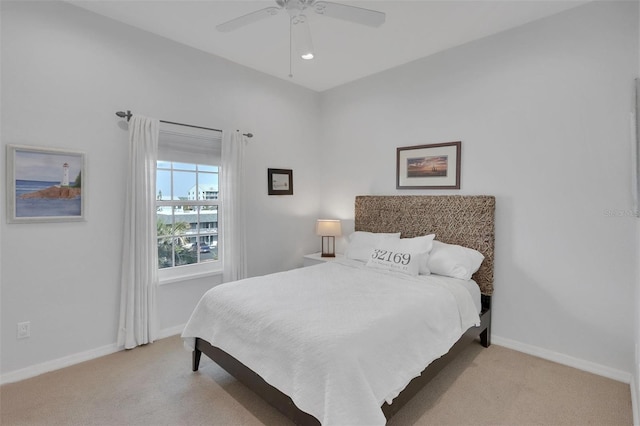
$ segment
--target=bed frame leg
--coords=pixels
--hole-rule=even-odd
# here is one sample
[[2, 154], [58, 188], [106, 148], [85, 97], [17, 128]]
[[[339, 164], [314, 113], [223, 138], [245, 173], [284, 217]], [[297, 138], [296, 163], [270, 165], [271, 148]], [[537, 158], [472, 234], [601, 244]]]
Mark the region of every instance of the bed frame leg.
[[490, 329], [488, 328], [486, 329], [480, 333], [480, 342], [483, 347], [487, 348], [490, 346], [491, 342]]
[[198, 371], [202, 352], [198, 349], [194, 349], [192, 353], [192, 371]]
[[492, 296], [483, 294], [481, 296], [482, 307], [481, 318], [481, 326], [485, 326], [484, 330], [479, 334], [481, 345], [486, 348], [490, 347], [491, 341], [491, 308]]

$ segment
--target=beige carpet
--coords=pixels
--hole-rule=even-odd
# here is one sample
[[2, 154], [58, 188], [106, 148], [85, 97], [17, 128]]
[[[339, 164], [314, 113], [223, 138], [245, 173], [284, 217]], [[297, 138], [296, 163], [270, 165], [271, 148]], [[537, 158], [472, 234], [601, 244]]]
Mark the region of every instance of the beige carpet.
[[[130, 351], [121, 352], [20, 382], [0, 387], [0, 423], [4, 425], [287, 425], [289, 421], [204, 356], [199, 373], [192, 373], [190, 367], [190, 353], [183, 349], [181, 340], [176, 336]], [[391, 425], [632, 425], [632, 414], [629, 385], [614, 381], [496, 346], [485, 349], [478, 344], [470, 346], [458, 359], [444, 370], [390, 421]]]

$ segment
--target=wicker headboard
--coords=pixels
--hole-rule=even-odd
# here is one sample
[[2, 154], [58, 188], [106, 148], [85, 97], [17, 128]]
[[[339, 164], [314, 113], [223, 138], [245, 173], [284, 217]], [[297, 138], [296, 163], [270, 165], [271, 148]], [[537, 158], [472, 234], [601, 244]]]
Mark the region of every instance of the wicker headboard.
[[460, 245], [477, 250], [486, 256], [480, 268], [472, 277], [478, 284], [483, 294], [492, 296], [493, 290], [494, 243], [494, 228], [495, 196], [485, 196], [444, 195], [446, 196], [357, 196], [355, 202], [355, 230], [373, 232], [401, 232], [401, 237], [408, 238], [434, 233], [439, 241]]

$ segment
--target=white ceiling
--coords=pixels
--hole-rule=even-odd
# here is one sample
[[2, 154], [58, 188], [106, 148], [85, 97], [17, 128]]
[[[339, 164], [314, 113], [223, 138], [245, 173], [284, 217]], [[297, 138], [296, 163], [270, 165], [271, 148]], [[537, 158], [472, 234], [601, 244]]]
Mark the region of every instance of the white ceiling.
[[459, 1], [455, 0], [438, 1], [426, 0], [402, 1], [395, 0], [377, 1], [334, 1], [351, 5], [386, 12], [386, 22], [377, 29], [311, 13], [307, 13], [316, 56], [312, 61], [293, 58], [293, 78], [289, 77], [289, 16], [285, 11], [229, 33], [218, 32], [214, 26], [242, 15], [263, 8], [276, 5], [275, 0], [246, 1], [196, 0], [67, 0], [72, 4], [178, 42], [222, 57], [254, 69], [295, 83], [317, 91], [323, 91], [449, 48], [542, 18], [585, 3], [580, 0], [561, 1], [523, 0], [494, 1], [486, 0]]

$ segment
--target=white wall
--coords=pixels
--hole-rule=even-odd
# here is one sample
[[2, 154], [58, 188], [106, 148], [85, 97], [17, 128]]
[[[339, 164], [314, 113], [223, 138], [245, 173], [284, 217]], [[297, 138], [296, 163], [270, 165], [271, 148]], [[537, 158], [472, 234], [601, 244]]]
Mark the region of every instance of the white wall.
[[[2, 2], [2, 162], [6, 144], [19, 144], [80, 150], [86, 153], [87, 221], [83, 223], [28, 224], [6, 224], [4, 208], [0, 219], [2, 303], [1, 308], [2, 374], [115, 344], [119, 310], [119, 279], [122, 233], [124, 173], [122, 165], [126, 163], [128, 136], [125, 124], [113, 114], [123, 108], [156, 118], [220, 128], [239, 129], [256, 134], [247, 148], [249, 274], [258, 275], [301, 266], [303, 254], [317, 250], [318, 242], [313, 230], [319, 205], [318, 190], [317, 142], [319, 105], [316, 93], [59, 2]], [[200, 295], [218, 281], [219, 277], [161, 286], [159, 295], [161, 329], [170, 329], [185, 323]], [[267, 167], [293, 168], [295, 196], [277, 197], [266, 195]], [[16, 323], [31, 320], [31, 339], [16, 341]], [[5, 199], [4, 184], [0, 198]]]
[[326, 171], [322, 189], [323, 214], [349, 220], [353, 218], [353, 196], [360, 194], [442, 194], [448, 192], [395, 190], [395, 156], [397, 147], [462, 140], [462, 183], [460, 194], [494, 194], [497, 198], [495, 281], [493, 333], [502, 343], [534, 348], [598, 364], [630, 378], [633, 370], [634, 300], [638, 251], [635, 218], [611, 216], [607, 212], [629, 211], [631, 204], [631, 183], [629, 117], [634, 79], [638, 72], [638, 2], [589, 4], [525, 26], [487, 38], [322, 93], [323, 128], [322, 143]]

